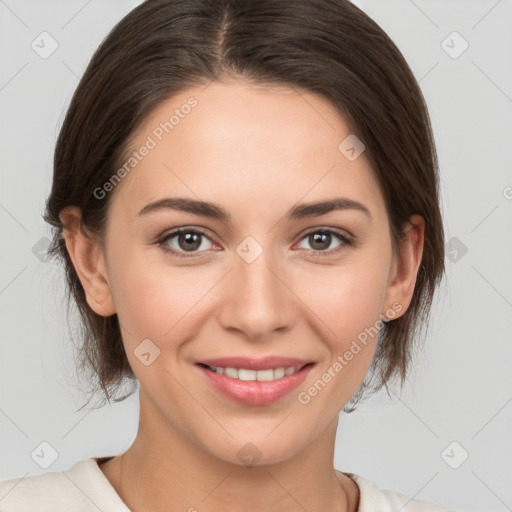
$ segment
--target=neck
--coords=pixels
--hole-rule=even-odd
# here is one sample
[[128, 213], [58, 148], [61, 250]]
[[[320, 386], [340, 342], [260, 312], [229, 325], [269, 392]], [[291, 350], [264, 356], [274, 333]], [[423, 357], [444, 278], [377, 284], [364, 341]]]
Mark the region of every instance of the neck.
[[322, 510], [326, 512], [349, 512], [357, 510], [358, 494], [357, 485], [344, 475], [336, 472], [333, 466], [334, 443], [336, 434], [337, 417], [310, 446], [290, 459], [271, 465], [249, 467], [221, 460], [206, 451], [160, 418], [150, 406], [141, 402], [139, 428], [136, 439], [125, 453], [109, 461], [108, 472], [102, 469], [122, 499], [133, 512], [147, 510], [167, 512], [174, 511], [205, 512], [222, 510], [228, 512], [240, 511], [253, 512], [264, 510], [270, 512], [283, 512], [301, 510]]

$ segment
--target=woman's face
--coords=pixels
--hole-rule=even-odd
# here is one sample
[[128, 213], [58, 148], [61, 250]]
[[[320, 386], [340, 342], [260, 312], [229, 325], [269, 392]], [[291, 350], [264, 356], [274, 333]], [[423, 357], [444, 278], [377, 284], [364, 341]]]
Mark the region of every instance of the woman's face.
[[[412, 293], [392, 256], [389, 224], [384, 201], [368, 161], [332, 105], [321, 96], [270, 86], [264, 91], [244, 82], [212, 82], [206, 87], [193, 87], [173, 97], [150, 115], [132, 140], [133, 158], [104, 189], [113, 195], [108, 219], [105, 252], [106, 285], [112, 297], [96, 307], [101, 315], [111, 306], [119, 316], [127, 356], [141, 387], [141, 420], [167, 426], [214, 456], [230, 462], [264, 464], [282, 461], [300, 453], [337, 421], [337, 415], [360, 386], [373, 358], [383, 315], [392, 320], [405, 312]], [[304, 205], [335, 201], [346, 208], [309, 208]]]

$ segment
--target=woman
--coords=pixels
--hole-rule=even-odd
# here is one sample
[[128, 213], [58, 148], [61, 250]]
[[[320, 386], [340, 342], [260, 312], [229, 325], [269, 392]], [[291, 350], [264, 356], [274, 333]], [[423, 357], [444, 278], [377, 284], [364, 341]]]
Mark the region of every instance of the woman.
[[45, 218], [56, 229], [51, 253], [63, 259], [71, 295], [83, 317], [83, 356], [107, 399], [123, 400], [115, 395], [125, 381], [139, 385], [140, 419], [136, 439], [125, 453], [79, 461], [71, 469], [2, 483], [2, 510], [206, 511], [211, 510], [438, 511], [447, 509], [389, 491], [381, 491], [362, 476], [338, 471], [332, 466], [339, 411], [352, 410], [365, 395], [406, 377], [415, 336], [426, 323], [435, 291], [444, 272], [443, 227], [439, 208], [437, 159], [428, 113], [418, 84], [395, 44], [369, 17], [347, 0], [255, 1], [225, 0], [147, 0], [126, 16], [110, 33], [93, 57], [73, 97], [56, 145], [53, 183]]

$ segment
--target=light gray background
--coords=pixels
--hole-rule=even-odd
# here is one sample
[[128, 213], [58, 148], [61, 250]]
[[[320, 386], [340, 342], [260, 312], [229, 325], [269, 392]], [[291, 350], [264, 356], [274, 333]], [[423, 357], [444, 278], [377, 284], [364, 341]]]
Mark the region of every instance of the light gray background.
[[[335, 461], [337, 469], [359, 473], [381, 487], [464, 511], [512, 511], [512, 376], [511, 367], [512, 247], [512, 0], [477, 0], [359, 0], [355, 2], [385, 29], [406, 57], [427, 98], [440, 157], [442, 204], [447, 240], [447, 277], [434, 312], [425, 348], [418, 358], [410, 381], [399, 396], [378, 394], [352, 415], [341, 415]], [[63, 470], [82, 458], [120, 453], [130, 445], [137, 431], [138, 394], [118, 405], [76, 412], [85, 399], [73, 382], [74, 365], [65, 312], [63, 280], [59, 268], [38, 258], [32, 248], [42, 247], [49, 230], [40, 217], [50, 188], [53, 146], [69, 100], [93, 52], [115, 23], [140, 1], [73, 0], [61, 1], [0, 0], [1, 34], [0, 103], [1, 107], [0, 272], [1, 351], [0, 356], [0, 480]], [[30, 45], [45, 30], [59, 43], [56, 51], [44, 60]], [[45, 470], [30, 455], [46, 440], [59, 455]], [[470, 46], [460, 56], [465, 40]]]

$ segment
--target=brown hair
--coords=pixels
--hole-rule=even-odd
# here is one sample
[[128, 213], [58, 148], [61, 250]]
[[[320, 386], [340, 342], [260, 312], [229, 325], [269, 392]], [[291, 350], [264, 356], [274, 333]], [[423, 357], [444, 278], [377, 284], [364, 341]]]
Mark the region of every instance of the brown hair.
[[91, 370], [96, 382], [93, 392], [102, 390], [107, 400], [120, 401], [132, 394], [135, 388], [120, 398], [115, 396], [126, 376], [133, 385], [136, 380], [125, 354], [117, 315], [102, 317], [91, 310], [64, 243], [59, 212], [68, 205], [76, 205], [82, 210], [82, 228], [102, 238], [111, 195], [99, 200], [93, 191], [109, 180], [128, 152], [131, 137], [147, 116], [165, 100], [189, 87], [230, 76], [258, 84], [283, 85], [317, 93], [330, 100], [343, 116], [351, 130], [366, 146], [365, 152], [380, 185], [388, 212], [393, 249], [397, 253], [403, 229], [411, 215], [419, 213], [425, 220], [425, 243], [412, 301], [405, 315], [384, 323], [379, 336], [377, 350], [368, 375], [351, 402], [356, 404], [368, 389], [379, 390], [397, 376], [404, 383], [412, 352], [412, 342], [427, 324], [435, 290], [444, 273], [444, 233], [439, 205], [438, 162], [428, 111], [420, 88], [402, 54], [383, 30], [360, 9], [346, 0], [148, 0], [134, 9], [115, 26], [94, 54], [72, 98], [55, 147], [53, 186], [46, 205], [45, 220], [57, 229], [48, 253], [63, 259], [70, 294], [81, 316], [81, 368]]

